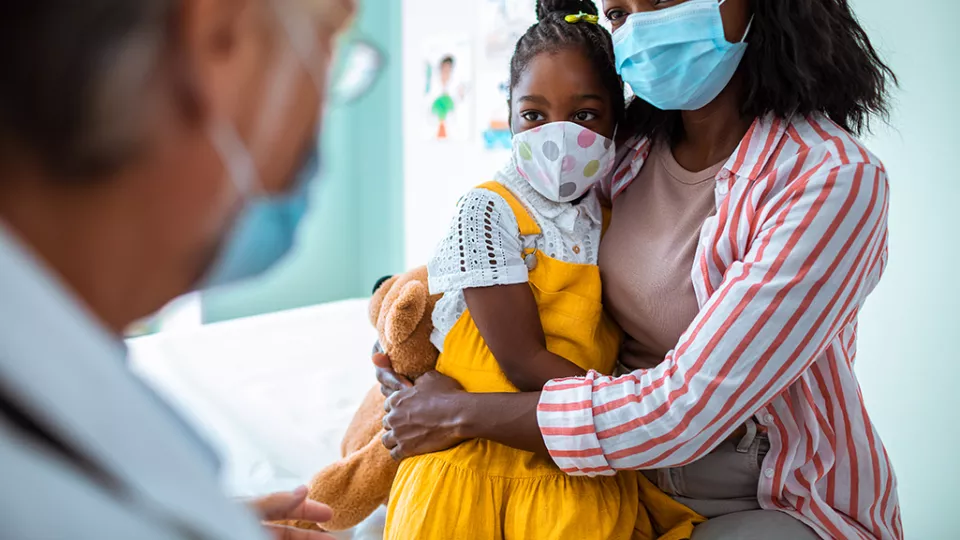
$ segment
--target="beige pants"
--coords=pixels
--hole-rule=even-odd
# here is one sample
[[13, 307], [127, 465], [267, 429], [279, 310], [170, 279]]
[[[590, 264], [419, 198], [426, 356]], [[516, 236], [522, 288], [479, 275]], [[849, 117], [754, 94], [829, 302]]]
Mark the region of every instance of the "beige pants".
[[697, 527], [692, 540], [743, 540], [776, 538], [780, 540], [812, 540], [820, 538], [814, 531], [801, 522], [782, 512], [761, 509], [757, 497], [757, 493], [763, 460], [770, 446], [766, 434], [758, 432], [756, 423], [751, 419], [746, 426], [746, 434], [740, 439], [729, 439], [699, 461], [678, 468], [643, 471], [646, 476], [668, 494], [708, 518], [707, 522]]

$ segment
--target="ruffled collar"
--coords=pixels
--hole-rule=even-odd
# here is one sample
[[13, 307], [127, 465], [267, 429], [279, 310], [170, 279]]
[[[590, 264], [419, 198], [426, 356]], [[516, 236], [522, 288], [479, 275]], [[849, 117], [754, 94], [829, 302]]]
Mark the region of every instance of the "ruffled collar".
[[559, 203], [548, 199], [535, 190], [527, 181], [520, 176], [513, 155], [508, 162], [496, 175], [495, 179], [507, 187], [520, 199], [534, 211], [549, 220], [565, 233], [573, 234], [578, 217], [584, 216], [595, 226], [602, 224], [602, 213], [598, 199], [593, 188], [578, 204], [568, 203]]

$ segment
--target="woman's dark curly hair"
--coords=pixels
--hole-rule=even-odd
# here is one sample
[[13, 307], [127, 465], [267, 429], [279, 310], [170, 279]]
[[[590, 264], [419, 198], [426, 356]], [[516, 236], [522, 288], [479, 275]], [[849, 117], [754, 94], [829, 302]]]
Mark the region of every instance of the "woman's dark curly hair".
[[568, 48], [577, 48], [589, 58], [599, 75], [602, 83], [610, 95], [610, 101], [614, 118], [617, 123], [623, 118], [625, 107], [624, 90], [622, 81], [617, 73], [614, 56], [612, 40], [609, 32], [601, 26], [587, 22], [570, 23], [564, 20], [567, 15], [582, 13], [597, 16], [599, 12], [595, 3], [591, 0], [538, 0], [536, 4], [538, 22], [529, 28], [517, 43], [511, 62], [509, 91], [511, 105], [513, 90], [531, 59], [544, 52], [554, 52]]
[[[738, 71], [743, 83], [741, 114], [747, 118], [762, 117], [771, 113], [779, 117], [822, 113], [846, 130], [859, 135], [868, 128], [871, 115], [887, 118], [890, 85], [897, 85], [896, 76], [882, 60], [855, 16], [847, 0], [750, 0], [755, 19], [747, 39], [749, 44]], [[634, 99], [628, 107], [625, 125], [636, 135], [677, 139], [683, 130], [679, 112], [659, 110], [639, 99]]]

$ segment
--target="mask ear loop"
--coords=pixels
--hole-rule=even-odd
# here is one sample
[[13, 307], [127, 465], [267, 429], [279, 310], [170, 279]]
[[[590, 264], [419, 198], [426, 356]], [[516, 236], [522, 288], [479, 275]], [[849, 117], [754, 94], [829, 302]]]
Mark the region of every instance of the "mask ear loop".
[[[741, 42], [745, 42], [747, 35], [748, 35], [755, 17], [755, 15], [752, 15], [749, 21], [745, 31], [740, 41]], [[718, 10], [724, 3], [728, 0], [720, 0], [718, 4]]]
[[755, 16], [751, 16], [745, 31], [742, 38], [741, 37], [741, 42], [745, 42], [754, 21]]
[[317, 50], [319, 39], [313, 27], [291, 13], [289, 9], [280, 7], [276, 2], [272, 2], [274, 10], [286, 33], [295, 53], [314, 84], [320, 104], [318, 111], [318, 125], [323, 112], [323, 102], [328, 90], [323, 83], [324, 79], [318, 65], [319, 54]]
[[209, 130], [210, 139], [220, 155], [228, 176], [242, 198], [247, 199], [262, 191], [257, 168], [253, 158], [234, 127], [223, 121], [216, 121]]

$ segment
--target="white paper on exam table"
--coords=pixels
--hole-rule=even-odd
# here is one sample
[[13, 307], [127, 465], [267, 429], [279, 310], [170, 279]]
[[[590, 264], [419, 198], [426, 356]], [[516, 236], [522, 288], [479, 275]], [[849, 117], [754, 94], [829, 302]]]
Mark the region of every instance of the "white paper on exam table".
[[375, 381], [369, 357], [376, 335], [367, 318], [367, 300], [352, 300], [211, 325], [137, 339], [130, 342], [131, 363], [135, 371], [194, 423], [218, 450], [224, 462], [224, 490], [233, 496], [251, 496], [291, 488], [308, 481], [317, 470], [338, 459], [341, 438], [358, 405]]

